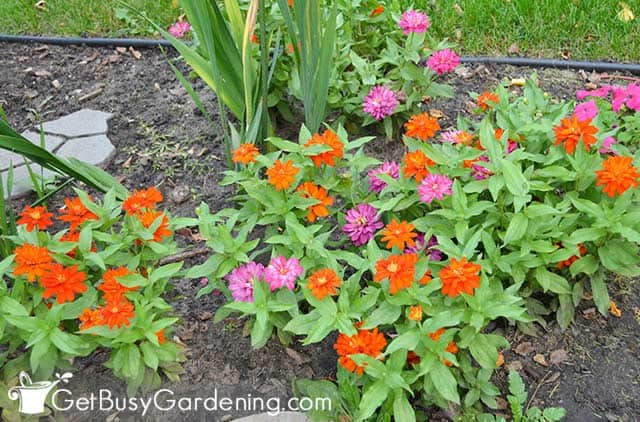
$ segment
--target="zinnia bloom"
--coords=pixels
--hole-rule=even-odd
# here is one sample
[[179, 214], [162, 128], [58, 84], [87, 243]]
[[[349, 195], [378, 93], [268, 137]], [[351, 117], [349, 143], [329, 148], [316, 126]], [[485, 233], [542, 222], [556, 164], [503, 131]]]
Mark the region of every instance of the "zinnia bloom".
[[165, 333], [164, 329], [161, 330], [155, 333], [155, 334], [157, 338], [159, 346], [160, 345], [164, 344], [166, 342]]
[[427, 61], [427, 65], [434, 73], [439, 74], [443, 74], [451, 72], [460, 64], [460, 59], [458, 55], [453, 51], [449, 49], [444, 49], [435, 52], [431, 55]]
[[49, 269], [53, 261], [53, 260], [48, 249], [44, 247], [40, 247], [30, 244], [23, 244], [25, 245], [17, 246], [14, 251], [16, 266], [13, 271], [13, 274], [17, 276], [26, 275], [29, 282], [35, 281], [36, 277], [42, 277]]
[[364, 112], [370, 115], [377, 120], [381, 120], [388, 116], [391, 116], [398, 104], [398, 101], [393, 91], [383, 86], [374, 86], [364, 99], [363, 106]]
[[409, 309], [408, 319], [415, 321], [421, 321], [422, 319], [423, 314], [422, 307], [421, 305], [414, 305], [416, 306], [411, 306]]
[[44, 206], [38, 206], [33, 208], [29, 206], [26, 206], [23, 211], [19, 214], [21, 218], [16, 221], [16, 224], [25, 225], [28, 232], [30, 232], [36, 227], [41, 230], [45, 230], [53, 224], [51, 218], [53, 217], [53, 213], [48, 212]]
[[602, 146], [599, 150], [600, 153], [605, 154], [609, 154], [613, 153], [611, 147], [617, 143], [617, 141], [614, 137], [610, 136], [609, 136], [604, 139], [603, 138]]
[[491, 108], [495, 105], [499, 103], [499, 98], [497, 94], [490, 92], [484, 92], [478, 96], [476, 101], [479, 108], [484, 111]]
[[298, 259], [294, 258], [287, 259], [283, 255], [272, 259], [269, 265], [264, 272], [264, 279], [270, 286], [271, 291], [278, 289], [276, 288], [287, 287], [290, 291], [295, 288], [294, 284], [297, 279], [304, 271], [300, 264]]
[[427, 284], [431, 281], [432, 281], [432, 272], [433, 271], [429, 270], [425, 272], [425, 274], [420, 279], [418, 282], [421, 286], [423, 286]]
[[590, 125], [591, 121], [590, 119], [581, 121], [574, 115], [569, 118], [562, 119], [560, 125], [553, 128], [556, 138], [555, 146], [564, 143], [565, 151], [570, 154], [573, 154], [579, 141], [582, 140], [584, 148], [588, 151], [590, 147], [596, 143], [595, 133], [599, 130], [595, 127]]
[[121, 267], [106, 270], [102, 277], [103, 282], [97, 286], [97, 289], [103, 292], [106, 301], [111, 302], [120, 302], [124, 294], [128, 292], [137, 290], [139, 288], [137, 287], [130, 288], [123, 285], [117, 281], [117, 278], [127, 276], [132, 274], [125, 266], [119, 266]]
[[385, 9], [383, 5], [379, 5], [370, 13], [370, 17], [374, 17], [379, 15], [383, 13]]
[[434, 341], [436, 342], [439, 341], [440, 337], [446, 332], [445, 328], [440, 328], [434, 332], [429, 333], [429, 337]]
[[579, 121], [583, 121], [590, 120], [596, 117], [598, 113], [598, 108], [594, 100], [591, 100], [584, 103], [579, 104], [575, 107], [574, 114], [578, 119]]
[[[569, 258], [565, 260], [558, 262], [557, 267], [558, 269], [569, 268], [573, 263], [579, 259], [579, 256], [575, 255], [574, 255]], [[586, 254], [587, 253], [587, 249], [586, 248], [583, 244], [579, 244], [579, 255], [582, 256]]]
[[225, 277], [229, 284], [229, 288], [235, 301], [242, 302], [253, 302], [254, 300], [253, 295], [254, 283], [264, 278], [265, 267], [262, 264], [253, 262], [248, 263], [240, 266], [235, 269]]
[[440, 126], [437, 119], [431, 116], [427, 113], [420, 113], [420, 114], [412, 116], [409, 121], [405, 123], [406, 132], [406, 136], [419, 139], [425, 141], [431, 138], [435, 135], [436, 131], [440, 130]]
[[410, 10], [403, 13], [398, 23], [399, 27], [404, 30], [403, 31], [406, 36], [412, 33], [423, 33], [429, 28], [430, 24], [429, 20], [427, 15], [422, 12], [417, 11], [413, 10]]
[[104, 322], [101, 310], [99, 309], [91, 310], [93, 309], [85, 308], [82, 314], [78, 317], [81, 323], [79, 327], [80, 330], [83, 330], [91, 328], [95, 326], [103, 325]]
[[118, 302], [108, 302], [105, 306], [100, 309], [102, 316], [103, 324], [108, 325], [111, 330], [113, 327], [130, 326], [130, 319], [135, 318], [134, 305], [124, 297]]
[[329, 150], [310, 157], [316, 167], [320, 167], [323, 163], [330, 166], [336, 165], [334, 160], [342, 157], [344, 153], [344, 146], [338, 137], [336, 133], [329, 129], [327, 129], [322, 135], [315, 133], [305, 145], [307, 147], [314, 145], [324, 145], [330, 148]]
[[88, 220], [97, 220], [98, 218], [95, 214], [88, 210], [78, 197], [72, 199], [68, 198], [65, 198], [65, 207], [60, 209], [60, 215], [57, 220], [69, 223], [71, 232], [75, 230], [83, 223]]
[[254, 144], [250, 143], [241, 144], [233, 153], [232, 161], [236, 163], [241, 163], [244, 165], [251, 163], [256, 162], [256, 158], [259, 154], [259, 150]]
[[162, 218], [160, 225], [156, 229], [153, 234], [153, 240], [156, 242], [161, 242], [166, 237], [171, 236], [172, 232], [168, 227], [169, 222], [167, 216], [163, 212], [150, 210], [143, 213], [136, 214], [140, 221], [145, 228], [149, 229], [158, 218]]
[[432, 235], [428, 242], [425, 243], [425, 237], [424, 233], [419, 233], [415, 240], [415, 246], [409, 246], [404, 250], [405, 254], [412, 253], [420, 254], [424, 249], [424, 254], [430, 258], [430, 261], [438, 261], [442, 260], [442, 252], [434, 247], [438, 245], [437, 238]]
[[86, 279], [86, 274], [78, 270], [77, 264], [70, 267], [64, 267], [58, 263], [50, 265], [49, 269], [40, 279], [40, 284], [45, 288], [42, 297], [46, 299], [56, 295], [56, 301], [60, 304], [74, 301], [75, 297], [75, 293], [83, 293], [87, 291], [87, 287], [85, 283]]
[[356, 364], [350, 357], [350, 355], [359, 354], [365, 354], [374, 358], [378, 358], [382, 353], [387, 343], [382, 333], [379, 333], [377, 327], [372, 330], [359, 330], [358, 333], [352, 336], [348, 336], [340, 333], [333, 347], [339, 356], [338, 360], [341, 366], [349, 371], [362, 375], [364, 368]]
[[368, 172], [369, 186], [369, 190], [379, 194], [387, 185], [387, 183], [376, 176], [382, 174], [386, 174], [390, 176], [395, 179], [399, 179], [399, 165], [394, 161], [385, 161], [379, 168], [373, 169]]
[[333, 205], [334, 199], [330, 196], [328, 196], [327, 192], [324, 188], [309, 182], [305, 182], [296, 189], [296, 192], [300, 192], [301, 196], [305, 198], [311, 198], [316, 199], [319, 203], [308, 206], [308, 212], [307, 217], [308, 221], [313, 222], [318, 218], [329, 216], [329, 211], [326, 207]]
[[455, 139], [455, 144], [460, 145], [465, 145], [470, 146], [475, 136], [473, 133], [466, 132], [461, 130], [462, 131], [457, 131]]
[[440, 270], [439, 274], [442, 284], [442, 294], [452, 297], [456, 297], [463, 292], [469, 295], [473, 295], [474, 289], [479, 287], [480, 283], [480, 277], [479, 273], [481, 269], [480, 265], [468, 262], [466, 256], [459, 260], [452, 258], [449, 265]]
[[608, 96], [611, 91], [613, 87], [609, 85], [605, 85], [601, 87], [594, 90], [579, 90], [575, 93], [578, 100], [582, 100], [587, 97], [594, 97], [603, 98]]
[[435, 199], [442, 200], [445, 195], [451, 195], [452, 191], [451, 189], [453, 182], [448, 176], [431, 173], [424, 178], [418, 188], [418, 193], [422, 201], [426, 203], [430, 203]]
[[380, 232], [383, 236], [380, 241], [387, 242], [387, 248], [390, 249], [397, 247], [401, 250], [405, 250], [405, 242], [407, 246], [415, 246], [415, 241], [413, 240], [417, 237], [417, 233], [414, 230], [414, 225], [405, 221], [399, 222], [395, 218]]
[[374, 276], [374, 281], [379, 282], [385, 279], [389, 279], [390, 283], [390, 294], [396, 294], [399, 290], [410, 287], [414, 279], [415, 273], [415, 268], [418, 258], [416, 254], [406, 254], [404, 255], [392, 255], [385, 259], [380, 259], [376, 264], [376, 270]]
[[176, 38], [183, 38], [185, 34], [189, 32], [191, 28], [191, 26], [188, 22], [182, 21], [178, 21], [171, 25], [168, 30], [169, 34]]
[[139, 212], [144, 209], [152, 209], [159, 203], [163, 201], [162, 193], [154, 187], [149, 187], [148, 189], [142, 190], [135, 190], [133, 194], [124, 200], [122, 207], [128, 216]]
[[295, 167], [292, 160], [289, 160], [283, 164], [280, 160], [276, 160], [273, 166], [267, 169], [268, 182], [279, 191], [288, 189], [294, 181], [296, 175], [300, 170], [296, 167]]
[[638, 187], [638, 179], [640, 175], [637, 168], [633, 166], [633, 157], [612, 156], [603, 161], [601, 170], [596, 171], [597, 181], [596, 186], [604, 186], [603, 190], [610, 198], [616, 195], [621, 195], [627, 190], [632, 187]]
[[[453, 354], [457, 354], [459, 350], [456, 343], [452, 341], [450, 342], [449, 342], [445, 350], [445, 351]], [[447, 366], [453, 366], [452, 362], [444, 358], [443, 363]]]
[[313, 295], [319, 300], [321, 300], [328, 295], [333, 295], [337, 294], [337, 289], [341, 284], [341, 279], [332, 269], [324, 268], [313, 273], [308, 280], [307, 286]]
[[431, 159], [429, 159], [422, 151], [419, 150], [407, 153], [404, 158], [404, 173], [405, 177], [415, 177], [416, 182], [421, 182], [429, 173], [428, 167], [436, 165]]
[[461, 131], [457, 130], [447, 130], [449, 131], [441, 132], [440, 137], [441, 135], [441, 142], [446, 143], [456, 144], [457, 142], [458, 136]]
[[368, 204], [359, 204], [358, 206], [348, 211], [345, 217], [347, 224], [344, 225], [343, 230], [349, 237], [352, 242], [357, 246], [361, 246], [367, 243], [373, 238], [376, 231], [384, 226], [383, 222], [381, 220], [376, 208]]

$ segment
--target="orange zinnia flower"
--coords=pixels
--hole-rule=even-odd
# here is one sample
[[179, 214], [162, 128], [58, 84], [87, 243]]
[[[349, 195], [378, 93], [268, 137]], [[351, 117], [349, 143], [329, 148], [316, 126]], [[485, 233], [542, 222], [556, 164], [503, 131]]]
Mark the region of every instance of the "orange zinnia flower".
[[483, 92], [482, 94], [478, 95], [477, 99], [477, 103], [478, 107], [484, 111], [491, 108], [499, 103], [499, 98], [497, 94], [490, 92]]
[[370, 17], [374, 17], [383, 13], [385, 9], [383, 5], [379, 5], [370, 13]]
[[440, 328], [434, 332], [430, 333], [429, 332], [429, 336], [432, 340], [438, 342], [441, 336], [441, 335], [445, 333], [445, 328]]
[[416, 306], [411, 306], [409, 309], [408, 319], [416, 321], [421, 321], [422, 319], [423, 314], [422, 307], [421, 305], [414, 305]]
[[387, 248], [391, 249], [395, 246], [401, 250], [405, 250], [405, 245], [411, 247], [415, 246], [414, 238], [416, 238], [417, 234], [414, 230], [414, 225], [405, 221], [398, 222], [395, 218], [380, 232], [384, 237], [380, 240], [387, 243]]
[[233, 153], [232, 161], [236, 163], [241, 163], [245, 165], [251, 163], [256, 162], [256, 158], [259, 154], [259, 150], [254, 144], [250, 143], [244, 143], [239, 146]]
[[75, 293], [83, 293], [87, 291], [87, 287], [85, 283], [86, 279], [86, 274], [78, 270], [77, 264], [70, 267], [64, 267], [58, 263], [50, 265], [49, 269], [40, 279], [40, 283], [45, 289], [42, 297], [46, 299], [56, 295], [56, 300], [59, 304], [67, 302], [72, 302], [75, 298]]
[[158, 341], [158, 344], [161, 345], [165, 343], [166, 342], [164, 329], [161, 330], [155, 333]]
[[456, 135], [456, 143], [469, 146], [473, 143], [472, 142], [475, 137], [475, 135], [474, 134], [461, 130], [463, 131], [458, 131]]
[[423, 178], [427, 176], [429, 173], [428, 167], [435, 165], [435, 163], [430, 159], [421, 151], [417, 150], [417, 151], [407, 153], [404, 158], [404, 173], [405, 177], [410, 177], [415, 176], [416, 182], [421, 182]]
[[108, 302], [105, 306], [100, 309], [104, 323], [109, 326], [110, 329], [115, 327], [128, 326], [130, 325], [130, 319], [135, 316], [133, 304], [125, 298], [123, 298], [118, 302]]
[[341, 365], [350, 372], [354, 372], [361, 376], [364, 370], [363, 366], [358, 366], [349, 356], [355, 354], [365, 354], [377, 359], [382, 353], [387, 343], [382, 333], [379, 333], [377, 327], [372, 330], [359, 330], [357, 334], [350, 336], [340, 333], [333, 347], [339, 356], [338, 360]]
[[332, 130], [328, 129], [321, 135], [317, 133], [313, 135], [305, 145], [307, 147], [314, 145], [325, 145], [332, 149], [329, 150], [310, 157], [316, 167], [320, 167], [323, 163], [330, 166], [335, 166], [335, 161], [333, 160], [343, 157], [344, 151], [344, 146], [336, 134]]
[[627, 190], [632, 187], [638, 187], [638, 179], [640, 175], [637, 168], [633, 166], [633, 157], [612, 156], [603, 161], [602, 166], [602, 170], [596, 171], [597, 179], [596, 186], [604, 186], [603, 191], [610, 197], [617, 195], [621, 195]]
[[171, 236], [172, 232], [168, 227], [168, 218], [163, 212], [151, 210], [141, 213], [135, 214], [144, 227], [147, 228], [151, 227], [158, 218], [162, 217], [162, 221], [153, 234], [153, 240], [156, 242], [162, 242], [163, 238]]
[[88, 210], [78, 197], [72, 199], [68, 198], [65, 198], [65, 207], [60, 209], [60, 213], [59, 220], [70, 224], [70, 230], [73, 231], [77, 229], [81, 224], [88, 220], [97, 220], [98, 218], [95, 214]]
[[473, 290], [479, 286], [480, 282], [480, 278], [479, 273], [481, 269], [480, 265], [471, 263], [467, 261], [466, 256], [459, 261], [452, 257], [449, 265], [440, 270], [439, 274], [442, 284], [442, 293], [451, 297], [455, 297], [463, 292], [469, 295], [473, 295]]
[[415, 352], [413, 351], [408, 351], [407, 354], [406, 363], [409, 365], [416, 365], [420, 363], [421, 359], [419, 355]]
[[23, 244], [25, 245], [17, 246], [14, 251], [16, 266], [13, 272], [13, 274], [17, 276], [26, 274], [29, 282], [33, 282], [37, 277], [41, 277], [49, 268], [52, 264], [53, 260], [48, 249], [44, 247], [40, 247], [30, 244]]
[[578, 120], [577, 116], [573, 115], [569, 118], [561, 119], [560, 125], [553, 127], [556, 138], [555, 146], [564, 142], [564, 148], [567, 153], [573, 154], [579, 141], [582, 140], [584, 148], [588, 151], [597, 141], [594, 135], [597, 133], [598, 129], [590, 124], [592, 120], [590, 119], [582, 121]]
[[91, 310], [93, 309], [86, 308], [83, 312], [79, 317], [81, 323], [79, 327], [80, 330], [83, 330], [91, 328], [95, 326], [103, 325], [104, 322], [101, 310], [99, 309]]
[[[453, 354], [457, 354], [459, 350], [456, 343], [452, 341], [447, 345], [445, 351]], [[453, 366], [452, 362], [444, 358], [443, 363], [447, 366]]]
[[157, 203], [163, 202], [163, 194], [154, 187], [149, 187], [148, 189], [142, 190], [135, 190], [134, 193], [124, 200], [122, 207], [127, 215], [132, 215], [144, 209], [153, 209]]
[[103, 282], [97, 286], [97, 289], [103, 292], [106, 301], [111, 302], [120, 302], [124, 294], [131, 291], [135, 291], [139, 288], [137, 287], [130, 288], [123, 285], [117, 281], [117, 277], [122, 277], [133, 274], [125, 267], [122, 266], [114, 269], [109, 269], [102, 275]]
[[337, 293], [337, 289], [341, 284], [341, 280], [337, 274], [332, 269], [324, 268], [313, 273], [309, 278], [307, 286], [313, 295], [319, 300], [321, 300], [328, 295], [334, 295]]
[[433, 137], [436, 131], [440, 130], [440, 126], [437, 119], [431, 116], [427, 113], [420, 113], [420, 114], [412, 116], [409, 121], [405, 123], [406, 132], [406, 136], [419, 139], [425, 141]]
[[273, 166], [267, 169], [268, 182], [275, 187], [275, 189], [279, 191], [288, 189], [293, 182], [296, 175], [300, 170], [296, 167], [295, 167], [292, 160], [288, 160], [286, 163], [282, 163], [280, 160], [276, 160]]
[[[558, 269], [562, 269], [566, 267], [570, 267], [573, 263], [579, 259], [580, 257], [576, 255], [572, 256], [566, 260], [558, 262], [557, 267]], [[582, 256], [586, 254], [587, 253], [587, 249], [586, 248], [583, 244], [578, 244], [579, 250], [579, 255]], [[561, 243], [560, 246], [562, 246]]]
[[305, 198], [312, 198], [318, 200], [319, 203], [309, 206], [307, 218], [310, 222], [314, 222], [318, 217], [325, 217], [329, 215], [329, 211], [326, 207], [332, 205], [334, 201], [332, 197], [327, 195], [327, 191], [323, 188], [310, 182], [305, 182], [296, 189], [296, 192], [300, 192], [301, 196]]
[[26, 206], [24, 210], [19, 214], [21, 218], [16, 221], [16, 223], [22, 225], [26, 225], [26, 230], [30, 232], [36, 227], [41, 230], [45, 230], [53, 224], [52, 219], [53, 213], [48, 212], [44, 206], [38, 206], [34, 208]]
[[432, 279], [432, 271], [430, 270], [429, 269], [419, 281], [420, 286], [421, 285], [425, 285], [429, 283]]
[[417, 254], [406, 254], [404, 255], [392, 255], [385, 259], [380, 259], [376, 264], [376, 271], [374, 277], [374, 281], [379, 282], [384, 279], [389, 279], [390, 283], [390, 293], [394, 294], [400, 290], [411, 286], [415, 275], [415, 265], [418, 260]]

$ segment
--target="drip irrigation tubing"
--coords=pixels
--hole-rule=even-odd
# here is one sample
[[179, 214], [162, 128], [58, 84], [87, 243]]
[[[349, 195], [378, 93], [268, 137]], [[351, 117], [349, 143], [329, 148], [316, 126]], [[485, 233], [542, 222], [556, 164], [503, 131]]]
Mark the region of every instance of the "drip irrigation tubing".
[[[627, 72], [640, 75], [640, 64], [590, 61], [580, 61], [515, 57], [466, 57], [461, 57], [461, 63], [474, 64], [488, 64], [522, 66], [537, 68], [556, 68], [603, 72]], [[8, 35], [0, 34], [0, 42], [15, 43], [35, 43], [57, 45], [83, 45], [99, 47], [134, 47], [138, 48], [171, 47], [170, 41], [162, 39], [103, 38], [67, 37], [51, 37], [20, 35]]]

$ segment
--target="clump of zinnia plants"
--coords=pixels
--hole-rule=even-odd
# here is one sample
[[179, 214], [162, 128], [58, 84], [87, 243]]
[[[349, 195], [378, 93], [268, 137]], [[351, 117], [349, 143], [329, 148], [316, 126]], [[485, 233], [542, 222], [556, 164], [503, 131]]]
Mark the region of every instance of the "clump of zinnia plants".
[[172, 307], [162, 298], [170, 286], [169, 281], [181, 268], [182, 262], [158, 266], [160, 260], [176, 251], [170, 217], [155, 207], [163, 200], [161, 193], [153, 187], [135, 192], [123, 201], [117, 200], [115, 191], [109, 191], [99, 203], [82, 191], [76, 191], [77, 197], [65, 199], [64, 206], [55, 214], [43, 206], [25, 207], [17, 221], [17, 234], [9, 239], [15, 246], [13, 253], [0, 263], [0, 344], [5, 352], [0, 356], [4, 380], [13, 380], [20, 371], [28, 371], [37, 379], [50, 379], [55, 370], [71, 369], [74, 358], [88, 355], [99, 348], [109, 351], [110, 357], [106, 364], [116, 376], [126, 380], [130, 395], [142, 386], [156, 389], [160, 384], [160, 373], [176, 380], [181, 370], [180, 362], [184, 359], [182, 347], [171, 340], [172, 327], [179, 319], [171, 315]]

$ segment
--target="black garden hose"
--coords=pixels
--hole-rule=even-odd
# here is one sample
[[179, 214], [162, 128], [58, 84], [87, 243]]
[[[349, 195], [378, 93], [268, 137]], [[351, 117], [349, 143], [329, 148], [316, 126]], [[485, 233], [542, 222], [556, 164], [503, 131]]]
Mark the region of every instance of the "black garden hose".
[[[462, 57], [460, 62], [472, 64], [490, 64], [520, 66], [524, 66], [536, 68], [548, 68], [581, 69], [586, 71], [609, 72], [627, 72], [640, 75], [640, 64], [632, 64], [609, 62], [577, 61], [513, 57], [484, 57]], [[0, 42], [17, 43], [34, 43], [58, 45], [75, 45], [123, 47], [151, 48], [160, 46], [171, 47], [171, 45], [167, 40], [161, 39], [102, 38], [66, 37], [51, 37], [16, 35], [0, 35]]]

